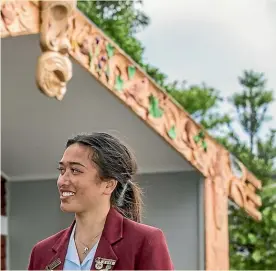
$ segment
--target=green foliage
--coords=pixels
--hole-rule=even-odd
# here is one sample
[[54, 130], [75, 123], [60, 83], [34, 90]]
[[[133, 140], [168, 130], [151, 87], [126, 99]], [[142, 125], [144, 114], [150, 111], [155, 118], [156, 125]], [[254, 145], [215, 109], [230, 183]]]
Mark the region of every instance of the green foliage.
[[186, 87], [184, 82], [181, 87], [177, 87], [177, 81], [167, 87], [169, 93], [185, 110], [191, 114], [193, 118], [201, 124], [205, 129], [212, 130], [217, 129], [223, 125], [227, 125], [231, 122], [231, 118], [226, 114], [218, 113], [219, 106], [223, 99], [219, 96], [219, 91], [207, 86], [206, 84], [197, 85], [193, 85]]
[[261, 222], [255, 222], [238, 207], [234, 204], [230, 204], [229, 209], [230, 255], [231, 269], [238, 270], [242, 269], [251, 270], [271, 270], [276, 269], [276, 197], [276, 184], [272, 177], [276, 171], [274, 162], [276, 155], [275, 130], [270, 130], [266, 138], [259, 138], [258, 135], [262, 126], [266, 119], [266, 112], [273, 99], [272, 92], [265, 91], [265, 81], [262, 74], [245, 71], [243, 77], [239, 78], [240, 82], [244, 89], [242, 93], [234, 94], [231, 100], [237, 110], [238, 115], [237, 119], [249, 138], [249, 142], [242, 142], [233, 129], [223, 138], [219, 139], [249, 170], [261, 180], [264, 187], [261, 192], [262, 204], [261, 210], [263, 218]]
[[263, 206], [261, 209], [263, 217], [261, 222], [252, 221], [252, 219], [240, 209], [234, 205], [230, 205], [229, 225], [230, 235], [230, 257], [231, 269], [236, 270], [275, 270], [276, 266], [275, 260], [276, 256], [276, 248], [275, 244], [276, 236], [276, 221], [275, 217], [276, 211], [276, 200], [271, 197], [265, 196], [262, 193]]
[[[166, 83], [167, 76], [157, 68], [143, 61], [143, 55], [144, 49], [140, 41], [135, 38], [135, 34], [145, 28], [149, 23], [149, 19], [139, 8], [143, 1], [133, 2], [135, 1], [78, 1], [78, 8], [88, 17], [130, 56], [136, 62], [143, 68], [150, 77], [154, 79], [156, 83], [162, 87], [188, 112], [207, 129], [216, 129], [221, 126], [230, 122], [230, 118], [226, 115], [219, 114], [216, 110], [221, 100], [219, 96], [218, 91], [204, 85], [194, 85], [187, 88], [184, 86], [179, 86], [178, 82], [171, 83]], [[109, 57], [113, 55], [115, 49], [109, 44], [107, 48]], [[131, 76], [133, 76], [133, 71], [129, 70]], [[120, 89], [121, 84], [118, 85]]]
[[257, 73], [253, 71], [244, 71], [243, 76], [239, 77], [239, 81], [243, 88], [242, 93], [238, 93], [234, 95], [231, 100], [236, 108], [237, 112], [239, 116], [239, 120], [244, 131], [249, 135], [251, 153], [253, 150], [254, 140], [259, 132], [261, 127], [264, 122], [270, 118], [266, 115], [269, 104], [273, 101], [273, 92], [266, 89], [266, 81], [262, 73]]
[[276, 130], [271, 130], [269, 135], [267, 136], [267, 140], [263, 141], [258, 138], [257, 141], [257, 149], [258, 157], [262, 159], [263, 160], [265, 164], [270, 165], [272, 168], [273, 160], [276, 156], [276, 147], [274, 143], [276, 139], [275, 137], [276, 135]]
[[275, 231], [276, 222], [272, 219], [276, 209], [275, 201], [274, 199], [274, 204], [269, 202], [263, 198], [263, 205], [267, 207], [263, 208], [262, 209], [263, 218], [261, 222], [253, 222], [251, 218], [246, 215], [243, 211], [238, 208], [230, 207], [231, 212], [229, 216], [230, 244], [230, 257], [231, 269], [238, 270], [275, 270], [275, 261], [276, 253], [275, 242], [276, 238]]
[[141, 61], [143, 52], [143, 48], [141, 44], [134, 36], [135, 33], [143, 28], [148, 25], [149, 19], [143, 12], [136, 8], [133, 1], [78, 1], [78, 8], [87, 16], [121, 47], [124, 51], [128, 54], [137, 62]]
[[143, 56], [144, 48], [139, 40], [135, 36], [136, 33], [144, 29], [149, 23], [149, 18], [138, 7], [142, 5], [142, 1], [137, 1], [122, 0], [118, 1], [78, 1], [78, 8], [94, 23], [102, 30], [116, 43], [136, 62], [161, 86], [164, 86], [165, 80], [167, 76], [159, 71], [159, 69], [143, 62]]

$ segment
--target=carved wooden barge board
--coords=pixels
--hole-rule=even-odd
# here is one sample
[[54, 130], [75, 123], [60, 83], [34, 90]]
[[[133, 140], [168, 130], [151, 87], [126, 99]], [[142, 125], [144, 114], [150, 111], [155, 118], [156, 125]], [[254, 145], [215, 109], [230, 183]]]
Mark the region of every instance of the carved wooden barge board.
[[205, 222], [206, 270], [225, 270], [229, 269], [228, 220], [228, 197], [241, 207], [256, 220], [261, 220], [261, 213], [257, 210], [261, 205], [261, 199], [256, 194], [256, 190], [261, 188], [261, 182], [254, 177], [251, 173], [224, 148], [203, 130], [201, 126], [194, 122], [190, 115], [156, 84], [153, 80], [98, 28], [79, 11], [75, 7], [75, 1], [33, 1], [9, 0], [1, 3], [1, 37], [33, 34], [40, 32], [42, 54], [38, 61], [37, 80], [40, 90], [47, 95], [61, 100], [66, 92], [66, 82], [72, 77], [71, 64], [68, 54], [102, 83], [110, 92], [116, 96], [152, 128], [198, 170], [205, 176]]
[[1, 0], [1, 19], [0, 24], [1, 34], [1, 38], [11, 36], [17, 36], [22, 35], [35, 34], [39, 33], [40, 29], [39, 14], [40, 13], [39, 8], [39, 1], [4, 0]]

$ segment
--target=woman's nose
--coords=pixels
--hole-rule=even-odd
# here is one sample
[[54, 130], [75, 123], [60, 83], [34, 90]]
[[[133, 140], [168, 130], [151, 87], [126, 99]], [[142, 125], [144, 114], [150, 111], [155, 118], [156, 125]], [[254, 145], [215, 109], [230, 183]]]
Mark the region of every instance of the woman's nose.
[[60, 187], [64, 185], [68, 185], [70, 182], [69, 174], [66, 172], [64, 174], [60, 174], [57, 181], [57, 185]]

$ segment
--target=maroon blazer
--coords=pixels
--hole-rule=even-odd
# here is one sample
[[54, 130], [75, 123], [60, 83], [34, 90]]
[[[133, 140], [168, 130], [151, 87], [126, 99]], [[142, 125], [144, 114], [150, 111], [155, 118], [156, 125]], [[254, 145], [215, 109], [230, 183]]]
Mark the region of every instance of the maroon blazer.
[[[174, 268], [169, 253], [164, 234], [160, 229], [134, 222], [124, 217], [112, 207], [108, 214], [104, 228], [91, 268], [91, 270], [100, 270], [104, 269], [121, 270], [173, 270]], [[36, 244], [32, 250], [29, 263], [28, 270], [63, 270], [63, 267], [71, 233], [74, 226], [75, 220], [70, 227]]]

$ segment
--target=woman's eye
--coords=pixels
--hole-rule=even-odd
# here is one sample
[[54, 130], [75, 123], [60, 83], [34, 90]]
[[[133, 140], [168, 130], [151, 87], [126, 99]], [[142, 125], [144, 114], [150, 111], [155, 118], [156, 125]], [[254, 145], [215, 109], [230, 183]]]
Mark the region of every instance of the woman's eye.
[[81, 173], [81, 171], [77, 169], [72, 168], [73, 175], [74, 174]]
[[61, 174], [63, 173], [65, 169], [60, 167], [56, 168], [59, 170]]

